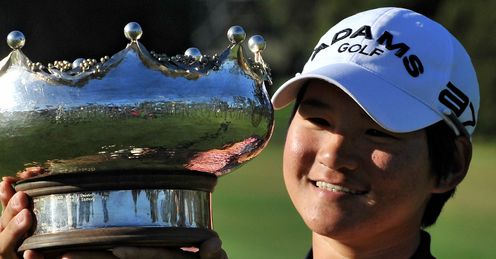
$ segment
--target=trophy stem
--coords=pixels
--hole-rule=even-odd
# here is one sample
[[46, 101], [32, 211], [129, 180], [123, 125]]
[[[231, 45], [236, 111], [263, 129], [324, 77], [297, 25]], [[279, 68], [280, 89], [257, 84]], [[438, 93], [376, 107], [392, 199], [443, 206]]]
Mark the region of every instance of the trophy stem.
[[17, 191], [25, 191], [32, 199], [36, 223], [32, 231], [32, 235], [24, 241], [19, 250], [37, 249], [42, 251], [47, 255], [60, 251], [98, 249], [106, 249], [118, 246], [150, 246], [154, 247], [173, 246], [194, 246], [215, 235], [212, 229], [211, 195], [217, 180], [216, 176], [199, 172], [179, 171], [105, 171], [103, 172], [54, 174], [35, 177], [19, 182], [15, 187]]

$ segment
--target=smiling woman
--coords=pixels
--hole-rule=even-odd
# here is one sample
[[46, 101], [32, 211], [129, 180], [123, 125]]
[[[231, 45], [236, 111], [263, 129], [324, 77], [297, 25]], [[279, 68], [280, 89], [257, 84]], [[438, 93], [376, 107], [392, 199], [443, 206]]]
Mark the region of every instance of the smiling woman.
[[[312, 249], [307, 258], [432, 258], [430, 251], [430, 236], [422, 229], [433, 224], [445, 202], [452, 194], [467, 172], [471, 157], [471, 136], [475, 126], [474, 115], [478, 109], [479, 97], [478, 86], [474, 70], [467, 53], [454, 37], [441, 26], [425, 17], [409, 10], [396, 8], [379, 8], [354, 15], [345, 19], [329, 30], [321, 39], [301, 73], [281, 86], [272, 98], [275, 109], [283, 108], [296, 98], [294, 113], [288, 130], [284, 152], [283, 172], [287, 190], [296, 209], [312, 233]], [[343, 44], [347, 46], [367, 45], [368, 49], [378, 49], [373, 56], [360, 53], [357, 46], [343, 51]], [[426, 38], [436, 39], [428, 44], [420, 40]], [[451, 102], [446, 101], [446, 96], [450, 97]]]
[[[320, 80], [313, 80], [309, 82], [297, 112], [289, 127], [284, 155], [284, 178], [292, 201], [307, 225], [315, 233], [314, 242], [324, 245], [323, 240], [330, 237], [341, 240], [351, 240], [364, 249], [378, 248], [381, 244], [388, 243], [391, 250], [400, 247], [408, 253], [415, 251], [416, 245], [409, 246], [406, 244], [418, 244], [418, 230], [422, 216], [431, 193], [435, 188], [435, 181], [431, 175], [425, 130], [408, 133], [394, 133], [385, 131], [370, 118], [363, 119], [361, 108], [349, 97], [338, 88]], [[382, 238], [387, 231], [389, 239]], [[405, 233], [416, 233], [407, 237]]]

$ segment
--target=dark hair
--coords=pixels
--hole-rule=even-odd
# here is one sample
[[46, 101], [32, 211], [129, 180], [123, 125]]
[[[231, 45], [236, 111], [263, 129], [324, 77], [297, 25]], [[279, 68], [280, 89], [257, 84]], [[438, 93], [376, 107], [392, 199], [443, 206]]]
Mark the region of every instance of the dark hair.
[[[455, 156], [456, 149], [455, 140], [457, 136], [444, 121], [440, 121], [432, 125], [426, 127], [426, 132], [429, 157], [431, 168], [431, 172], [436, 179], [438, 183], [448, 177], [454, 169], [456, 154]], [[421, 222], [421, 227], [424, 228], [431, 226], [435, 223], [446, 201], [454, 195], [456, 187], [449, 191], [442, 193], [433, 193], [425, 209]], [[304, 96], [308, 83], [306, 83], [300, 90], [296, 98], [295, 104], [293, 108], [289, 122], [290, 124], [297, 111], [298, 107]]]
[[[455, 140], [457, 136], [455, 134], [444, 121], [440, 121], [426, 128], [427, 141], [432, 174], [436, 177], [438, 183], [442, 180], [446, 179], [454, 170], [453, 165], [456, 165], [456, 147]], [[422, 228], [429, 227], [435, 223], [446, 201], [454, 195], [456, 187], [449, 191], [442, 193], [433, 193], [425, 209], [421, 223]]]

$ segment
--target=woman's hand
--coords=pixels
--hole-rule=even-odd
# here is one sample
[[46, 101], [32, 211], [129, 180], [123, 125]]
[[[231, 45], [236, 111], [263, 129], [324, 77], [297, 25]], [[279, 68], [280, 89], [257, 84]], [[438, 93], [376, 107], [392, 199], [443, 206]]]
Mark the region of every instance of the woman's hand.
[[[33, 222], [33, 218], [31, 212], [29, 211], [30, 203], [28, 197], [25, 193], [21, 192], [16, 193], [12, 186], [19, 178], [6, 176], [8, 177], [3, 177], [0, 183], [0, 199], [2, 206], [2, 213], [0, 219], [0, 259], [14, 259], [18, 258], [17, 253], [17, 248], [26, 236]], [[41, 173], [41, 168], [29, 168], [19, 175], [24, 178]], [[23, 257], [31, 259], [43, 258], [38, 252], [28, 250], [24, 253]]]

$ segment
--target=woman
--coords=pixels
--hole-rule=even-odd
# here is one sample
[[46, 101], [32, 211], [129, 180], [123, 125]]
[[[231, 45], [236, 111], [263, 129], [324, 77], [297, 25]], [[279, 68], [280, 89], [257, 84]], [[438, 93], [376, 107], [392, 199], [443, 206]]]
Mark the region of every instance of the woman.
[[[475, 128], [479, 101], [478, 83], [469, 57], [458, 41], [440, 25], [425, 17], [409, 10], [397, 8], [380, 8], [357, 14], [345, 19], [329, 30], [317, 44], [302, 72], [281, 86], [272, 98], [275, 109], [283, 108], [296, 99], [294, 113], [288, 131], [284, 152], [283, 172], [287, 189], [293, 203], [312, 233], [312, 247], [307, 258], [432, 258], [430, 251], [430, 236], [422, 229], [434, 223], [444, 204], [450, 197], [467, 172], [471, 157], [471, 136]], [[20, 240], [31, 224], [27, 198], [23, 193], [14, 194], [9, 185], [12, 181], [8, 177], [1, 185], [1, 201], [6, 208], [2, 218], [3, 230], [0, 234], [0, 241], [8, 243], [0, 251], [0, 255], [13, 255], [16, 242]], [[214, 251], [222, 252], [218, 239]]]
[[430, 251], [430, 236], [422, 229], [434, 223], [445, 202], [452, 194], [467, 172], [471, 157], [471, 135], [474, 129], [479, 101], [478, 85], [474, 70], [467, 53], [456, 39], [442, 26], [423, 16], [408, 10], [396, 8], [379, 8], [354, 15], [342, 21], [328, 31], [320, 40], [302, 72], [279, 88], [272, 99], [275, 109], [282, 108], [296, 98], [295, 111], [289, 127], [284, 152], [283, 166], [285, 183], [293, 203], [312, 233], [312, 249], [307, 258], [398, 258], [432, 258]]

